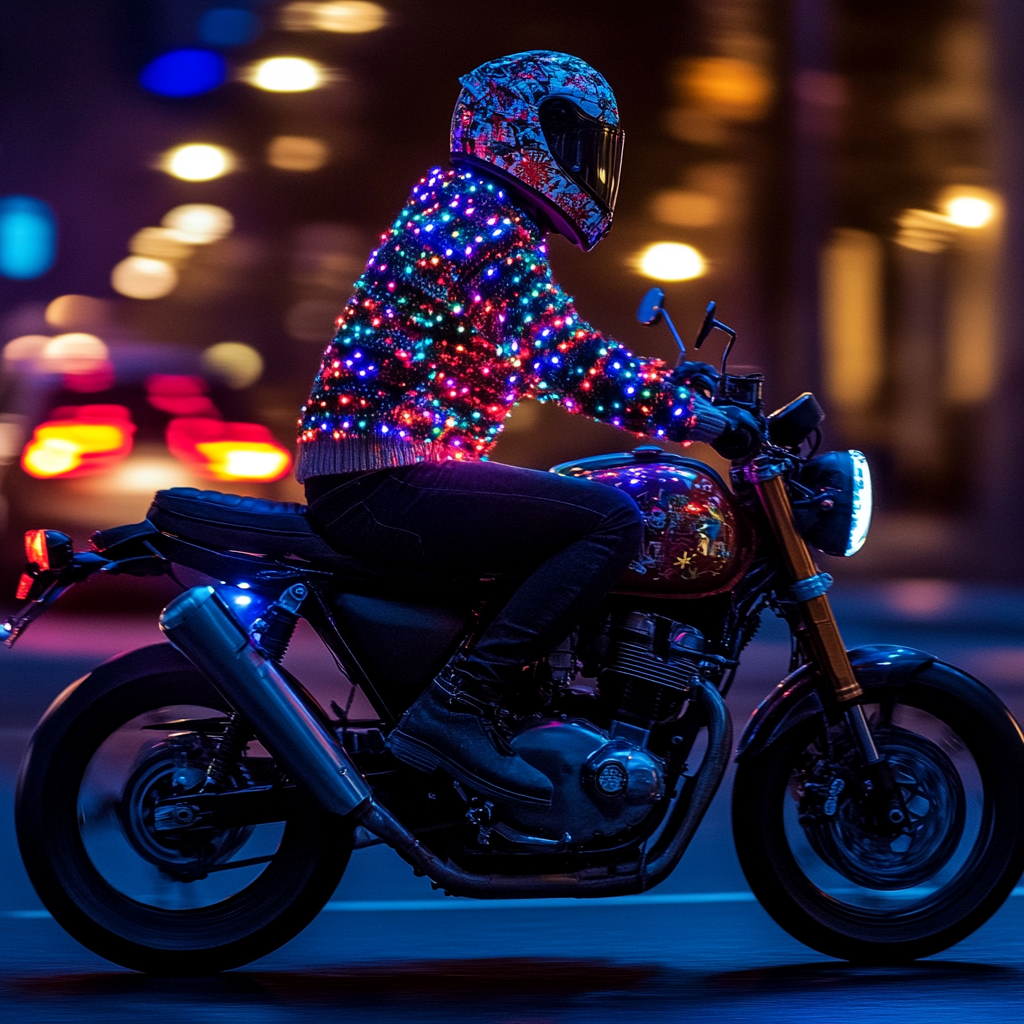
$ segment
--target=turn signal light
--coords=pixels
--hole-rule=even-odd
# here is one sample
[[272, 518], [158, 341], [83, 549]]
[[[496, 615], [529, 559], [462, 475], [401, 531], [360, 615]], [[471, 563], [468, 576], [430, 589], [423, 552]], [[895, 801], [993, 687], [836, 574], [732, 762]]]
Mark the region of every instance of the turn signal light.
[[225, 481], [273, 482], [282, 478], [290, 471], [292, 463], [291, 453], [274, 438], [268, 428], [260, 424], [232, 423], [206, 418], [176, 418], [168, 424], [166, 435], [168, 447], [172, 454], [208, 478]]

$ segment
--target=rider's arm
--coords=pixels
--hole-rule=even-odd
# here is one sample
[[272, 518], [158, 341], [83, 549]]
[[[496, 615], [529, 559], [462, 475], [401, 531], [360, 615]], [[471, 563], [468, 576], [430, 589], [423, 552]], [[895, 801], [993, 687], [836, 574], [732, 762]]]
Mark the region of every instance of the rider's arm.
[[579, 317], [572, 299], [552, 279], [544, 244], [511, 252], [501, 268], [479, 274], [473, 282], [479, 294], [495, 309], [490, 325], [498, 328], [505, 348], [514, 355], [523, 374], [524, 391], [543, 401], [558, 401], [564, 408], [639, 434], [674, 441], [714, 441], [727, 427], [726, 417], [707, 400], [684, 385], [672, 384], [671, 371], [662, 360], [638, 356], [600, 333]]

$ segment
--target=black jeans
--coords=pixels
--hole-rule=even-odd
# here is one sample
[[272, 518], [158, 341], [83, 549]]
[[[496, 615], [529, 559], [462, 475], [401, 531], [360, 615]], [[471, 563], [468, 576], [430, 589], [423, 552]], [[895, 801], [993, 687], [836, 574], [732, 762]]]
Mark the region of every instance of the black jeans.
[[457, 576], [505, 575], [525, 578], [486, 630], [459, 669], [489, 684], [506, 688], [522, 666], [541, 657], [566, 637], [610, 589], [640, 549], [644, 523], [638, 506], [627, 494], [603, 484], [489, 462], [463, 463], [421, 463], [349, 475], [315, 477], [305, 482], [311, 517], [323, 536], [341, 552], [384, 563]]

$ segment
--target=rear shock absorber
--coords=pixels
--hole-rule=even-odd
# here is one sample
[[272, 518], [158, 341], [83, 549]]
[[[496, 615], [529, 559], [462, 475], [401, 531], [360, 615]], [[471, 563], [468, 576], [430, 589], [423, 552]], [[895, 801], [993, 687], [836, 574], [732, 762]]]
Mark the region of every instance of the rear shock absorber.
[[[254, 644], [275, 663], [279, 663], [286, 653], [299, 619], [298, 611], [309, 590], [302, 583], [287, 588], [261, 617], [251, 624], [250, 636]], [[242, 754], [248, 742], [248, 733], [240, 727], [240, 720], [238, 714], [232, 714], [225, 728], [207, 771], [206, 787], [226, 788], [230, 783], [230, 773], [234, 764]]]
[[265, 614], [253, 622], [250, 632], [253, 643], [275, 663], [279, 663], [286, 653], [299, 619], [298, 613], [302, 603], [308, 594], [308, 589], [306, 585], [299, 583], [287, 588], [268, 609]]

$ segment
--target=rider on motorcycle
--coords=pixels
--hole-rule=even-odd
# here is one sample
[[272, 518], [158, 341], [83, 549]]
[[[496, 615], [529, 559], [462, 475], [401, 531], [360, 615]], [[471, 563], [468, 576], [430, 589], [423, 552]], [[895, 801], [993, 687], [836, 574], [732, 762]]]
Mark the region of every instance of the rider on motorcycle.
[[533, 397], [655, 439], [708, 441], [729, 458], [746, 453], [758, 426], [743, 410], [714, 406], [687, 382], [704, 364], [668, 368], [659, 360], [635, 356], [581, 319], [571, 298], [552, 281], [545, 236], [555, 230], [587, 252], [611, 229], [624, 141], [614, 95], [603, 77], [578, 57], [534, 50], [488, 62], [463, 78], [451, 126], [451, 169], [434, 168], [414, 186], [409, 200], [375, 250], [342, 313], [300, 420], [297, 478], [305, 484], [310, 514], [325, 538], [338, 550], [415, 569], [469, 576], [504, 574], [523, 581], [471, 650], [453, 659], [392, 732], [388, 747], [398, 759], [428, 772], [440, 767], [482, 793], [539, 807], [550, 803], [552, 783], [513, 752], [508, 742], [506, 700], [524, 666], [549, 652], [597, 604], [635, 557], [644, 531], [640, 511], [629, 495], [596, 483], [484, 461], [514, 404]]

